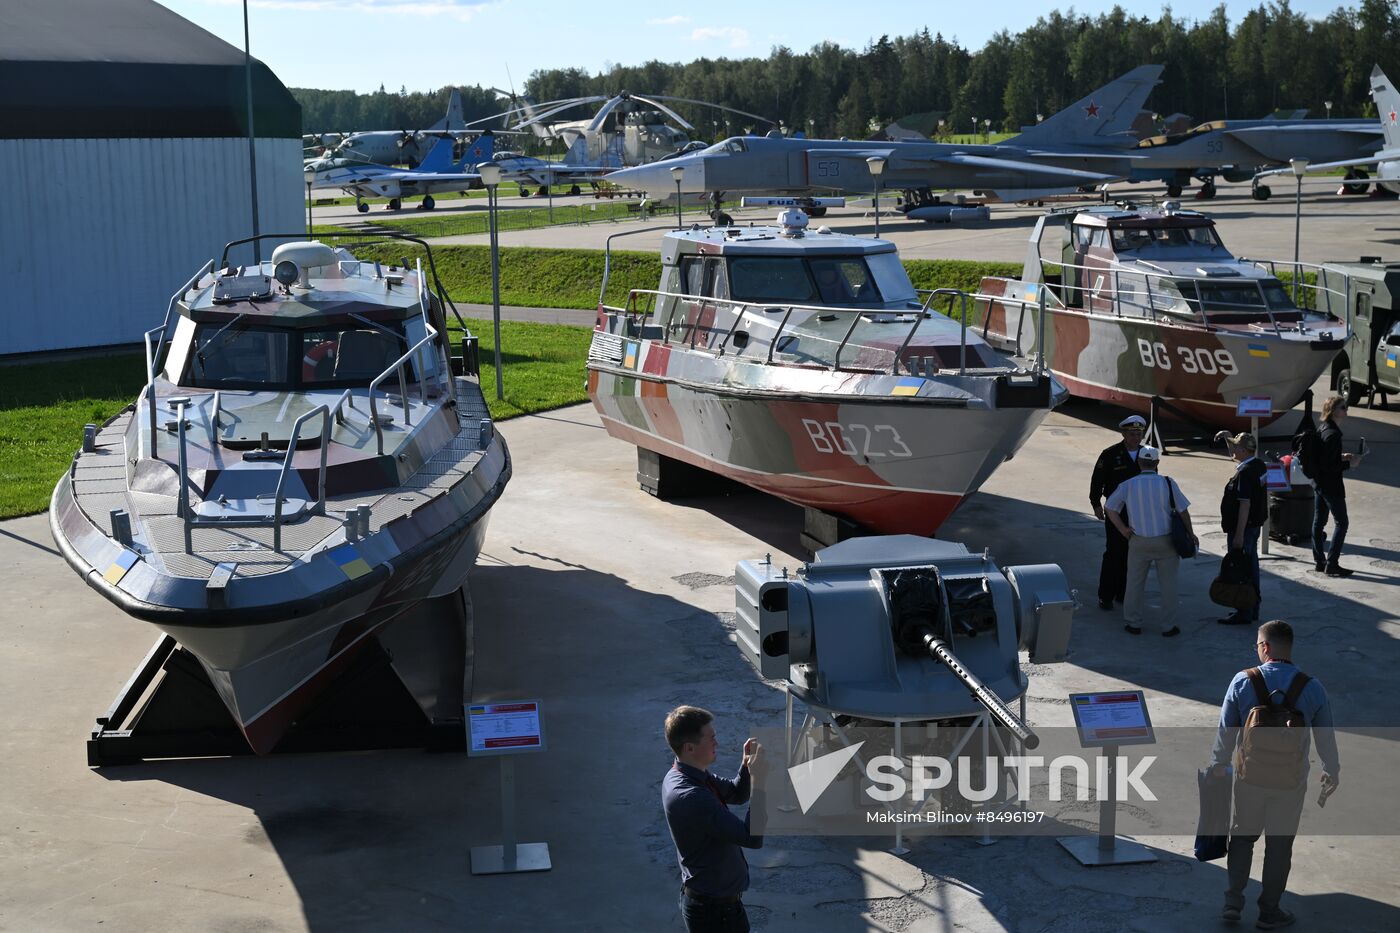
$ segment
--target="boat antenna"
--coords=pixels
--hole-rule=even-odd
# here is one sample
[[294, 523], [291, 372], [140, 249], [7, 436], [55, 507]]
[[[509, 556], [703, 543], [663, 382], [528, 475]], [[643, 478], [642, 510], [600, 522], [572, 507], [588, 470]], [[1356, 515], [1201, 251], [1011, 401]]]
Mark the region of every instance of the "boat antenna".
[[251, 198], [252, 233], [254, 238], [252, 242], [255, 262], [260, 264], [260, 234], [255, 145], [254, 117], [251, 62], [249, 35], [248, 0], [243, 0], [243, 20], [245, 36], [245, 83]]

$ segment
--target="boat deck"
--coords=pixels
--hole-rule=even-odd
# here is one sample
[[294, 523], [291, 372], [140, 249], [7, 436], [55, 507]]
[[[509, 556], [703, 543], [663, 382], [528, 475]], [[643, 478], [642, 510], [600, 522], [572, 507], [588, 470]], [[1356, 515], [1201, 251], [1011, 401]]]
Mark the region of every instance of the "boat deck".
[[[481, 421], [491, 418], [477, 382], [457, 378], [459, 432], [401, 486], [369, 492], [327, 497], [325, 514], [305, 516], [281, 525], [282, 551], [273, 551], [273, 527], [193, 525], [190, 530], [191, 549], [185, 552], [185, 521], [177, 515], [176, 497], [130, 490], [126, 485], [125, 436], [135, 410], [130, 408], [99, 429], [93, 453], [79, 453], [72, 472], [74, 502], [103, 534], [111, 535], [111, 510], [126, 509], [143, 557], [172, 576], [207, 580], [220, 562], [237, 563], [240, 576], [253, 576], [285, 571], [333, 537], [343, 540], [342, 524], [349, 511], [364, 504], [371, 507], [370, 534], [444, 495], [468, 476], [483, 456]], [[199, 501], [193, 494], [191, 506]]]

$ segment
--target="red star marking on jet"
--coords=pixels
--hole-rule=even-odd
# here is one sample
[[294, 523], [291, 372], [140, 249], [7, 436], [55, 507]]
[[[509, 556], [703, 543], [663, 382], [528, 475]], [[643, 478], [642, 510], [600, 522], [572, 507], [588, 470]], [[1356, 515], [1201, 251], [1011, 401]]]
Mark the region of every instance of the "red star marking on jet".
[[1091, 103], [1084, 108], [1087, 114], [1087, 118], [1097, 118], [1100, 107], [1096, 102], [1091, 99]]
[[1391, 123], [1397, 123], [1397, 111], [1393, 109], [1389, 113], [1389, 118]]

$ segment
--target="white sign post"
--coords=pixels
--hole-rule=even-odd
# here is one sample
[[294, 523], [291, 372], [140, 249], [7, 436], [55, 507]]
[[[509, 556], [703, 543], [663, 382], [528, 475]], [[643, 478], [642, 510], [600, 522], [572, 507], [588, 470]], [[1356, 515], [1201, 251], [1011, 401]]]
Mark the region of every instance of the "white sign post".
[[543, 751], [545, 747], [539, 702], [531, 699], [491, 704], [470, 704], [466, 706], [467, 750], [470, 757], [497, 757], [500, 763], [501, 791], [501, 845], [478, 846], [471, 849], [471, 870], [474, 875], [540, 871], [552, 869], [547, 843], [516, 843], [514, 755]]
[[1082, 748], [1100, 747], [1107, 762], [1105, 795], [1100, 804], [1099, 833], [1097, 837], [1083, 836], [1059, 837], [1058, 842], [1083, 865], [1090, 867], [1154, 862], [1158, 859], [1146, 846], [1116, 836], [1116, 795], [1118, 750], [1120, 745], [1156, 743], [1142, 691], [1116, 691], [1107, 693], [1073, 694], [1069, 696]]
[[[1251, 418], [1251, 432], [1255, 441], [1256, 456], [1260, 455], [1259, 444], [1259, 417], [1269, 417], [1272, 413], [1272, 399], [1268, 396], [1241, 396], [1237, 402], [1237, 416]], [[1264, 522], [1261, 530], [1260, 553], [1269, 554], [1270, 523], [1266, 503]]]

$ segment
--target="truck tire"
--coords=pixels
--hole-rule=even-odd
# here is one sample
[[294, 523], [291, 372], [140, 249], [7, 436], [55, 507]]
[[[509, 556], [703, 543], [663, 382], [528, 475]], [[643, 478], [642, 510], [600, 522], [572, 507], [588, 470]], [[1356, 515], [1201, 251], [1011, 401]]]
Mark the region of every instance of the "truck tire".
[[1353, 382], [1350, 368], [1345, 368], [1338, 373], [1336, 385], [1338, 395], [1346, 398], [1348, 405], [1354, 405], [1360, 401], [1367, 388], [1364, 384], [1359, 385]]

